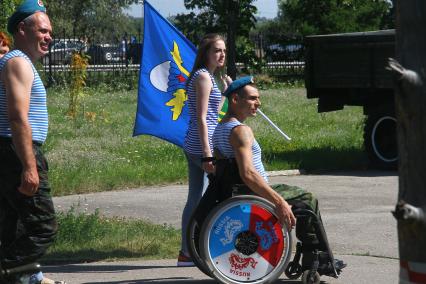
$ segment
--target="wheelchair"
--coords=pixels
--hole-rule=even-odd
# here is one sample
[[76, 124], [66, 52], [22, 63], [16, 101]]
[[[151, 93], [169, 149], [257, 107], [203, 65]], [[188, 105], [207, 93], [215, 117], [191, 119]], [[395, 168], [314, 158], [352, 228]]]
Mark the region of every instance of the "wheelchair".
[[[293, 238], [288, 229], [280, 224], [274, 212], [275, 208], [273, 204], [263, 198], [255, 195], [248, 187], [241, 183], [235, 160], [230, 159], [216, 161], [216, 176], [209, 176], [210, 183], [201, 201], [191, 217], [187, 230], [188, 249], [195, 265], [204, 273], [222, 283], [229, 284], [252, 283], [272, 283], [284, 273], [290, 279], [301, 279], [304, 284], [320, 284], [320, 276], [325, 275], [337, 278], [341, 268], [336, 268], [334, 259], [320, 218], [311, 209], [291, 207], [297, 219], [310, 218], [313, 222], [315, 233], [321, 245], [306, 248], [299, 240], [296, 245], [296, 251], [291, 261]], [[302, 255], [309, 260], [309, 265], [301, 264]], [[309, 257], [303, 254], [309, 250]]]
[[[0, 284], [27, 284], [30, 282], [30, 278], [31, 274], [40, 271], [40, 264], [36, 263], [29, 263], [31, 264], [27, 264], [20, 266], [8, 269], [6, 269], [2, 268], [0, 263]], [[15, 276], [19, 275], [19, 277]], [[15, 280], [10, 280], [13, 279]]]

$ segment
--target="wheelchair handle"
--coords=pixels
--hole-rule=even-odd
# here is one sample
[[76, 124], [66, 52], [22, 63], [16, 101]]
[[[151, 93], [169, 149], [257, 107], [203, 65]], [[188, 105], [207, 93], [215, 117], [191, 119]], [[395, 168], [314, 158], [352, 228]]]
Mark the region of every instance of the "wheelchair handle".
[[23, 273], [28, 273], [40, 271], [40, 264], [36, 263], [31, 263], [29, 264], [28, 264], [12, 268], [2, 270], [1, 273], [6, 276]]

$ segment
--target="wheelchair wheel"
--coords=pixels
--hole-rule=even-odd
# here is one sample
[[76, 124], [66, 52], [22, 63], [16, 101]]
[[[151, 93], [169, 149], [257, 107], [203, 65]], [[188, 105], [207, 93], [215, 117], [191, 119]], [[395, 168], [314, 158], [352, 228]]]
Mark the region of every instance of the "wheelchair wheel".
[[205, 274], [210, 277], [213, 277], [209, 271], [207, 266], [203, 260], [200, 255], [200, 249], [199, 244], [200, 238], [200, 233], [201, 229], [195, 217], [193, 215], [190, 219], [187, 230], [187, 246], [191, 257], [195, 265]]
[[229, 199], [216, 206], [203, 223], [199, 242], [201, 255], [213, 277], [222, 283], [230, 284], [247, 283], [270, 283], [276, 280], [284, 271], [291, 255], [291, 235], [286, 227], [280, 225], [274, 213], [274, 207], [271, 203], [260, 197], [248, 195], [241, 195]]

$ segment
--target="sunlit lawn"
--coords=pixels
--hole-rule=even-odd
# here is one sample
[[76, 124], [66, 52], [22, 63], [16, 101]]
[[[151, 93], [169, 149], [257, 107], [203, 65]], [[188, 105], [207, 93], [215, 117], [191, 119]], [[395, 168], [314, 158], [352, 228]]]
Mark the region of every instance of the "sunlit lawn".
[[[61, 195], [136, 187], [155, 184], [184, 183], [187, 179], [186, 163], [182, 150], [178, 147], [154, 137], [146, 136], [132, 137], [137, 97], [136, 91], [113, 91], [103, 88], [87, 90], [84, 99], [84, 104], [77, 119], [73, 120], [65, 115], [68, 105], [67, 91], [60, 89], [49, 89], [48, 94], [50, 121], [49, 136], [45, 147], [50, 165], [50, 179], [54, 195]], [[247, 123], [253, 127], [256, 137], [261, 145], [267, 170], [304, 169], [310, 171], [336, 169], [359, 169], [366, 166], [366, 158], [362, 150], [362, 134], [363, 120], [362, 109], [354, 107], [337, 112], [318, 114], [316, 110], [316, 101], [306, 99], [304, 88], [280, 88], [261, 92], [262, 105], [261, 109], [285, 132], [291, 137], [292, 141], [288, 142], [261, 117], [252, 118]]]

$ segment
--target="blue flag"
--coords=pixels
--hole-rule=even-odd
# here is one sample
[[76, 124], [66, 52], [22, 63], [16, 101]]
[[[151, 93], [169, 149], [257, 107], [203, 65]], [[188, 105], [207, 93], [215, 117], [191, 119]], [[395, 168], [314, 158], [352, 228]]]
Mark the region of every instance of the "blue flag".
[[133, 135], [148, 134], [165, 140], [182, 147], [188, 126], [189, 118], [185, 86], [196, 57], [196, 47], [179, 31], [169, 22], [164, 18], [145, 0], [144, 5], [144, 35], [138, 92], [138, 103], [134, 131]]

